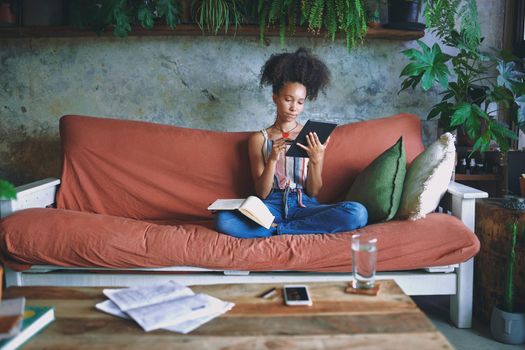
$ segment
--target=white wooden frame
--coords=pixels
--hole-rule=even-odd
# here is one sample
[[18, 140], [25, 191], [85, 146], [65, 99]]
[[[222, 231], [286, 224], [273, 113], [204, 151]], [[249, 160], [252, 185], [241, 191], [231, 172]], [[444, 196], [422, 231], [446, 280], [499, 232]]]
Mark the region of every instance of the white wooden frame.
[[[66, 268], [55, 266], [34, 266], [27, 271], [17, 272], [5, 267], [6, 286], [31, 286], [35, 285], [62, 286], [129, 286], [171, 280], [176, 280], [187, 285], [230, 283], [283, 283], [325, 281], [352, 281], [352, 273], [319, 273], [284, 271], [255, 272], [224, 270], [212, 270], [195, 267], [182, 266], [178, 267], [123, 269], [131, 274], [115, 273], [115, 270], [102, 268]], [[472, 319], [473, 277], [473, 257], [467, 261], [456, 265], [441, 267], [435, 267], [419, 270], [392, 272], [378, 272], [377, 279], [394, 279], [407, 295], [451, 295], [450, 316], [453, 323], [460, 328], [470, 328]], [[17, 200], [0, 200], [0, 219], [16, 211], [28, 208], [49, 206], [53, 204], [60, 180], [51, 178], [17, 187]], [[452, 181], [442, 202], [442, 209], [456, 216], [469, 228], [474, 232], [475, 216], [475, 199], [488, 197], [487, 193]], [[94, 270], [100, 270], [101, 273], [89, 273]]]

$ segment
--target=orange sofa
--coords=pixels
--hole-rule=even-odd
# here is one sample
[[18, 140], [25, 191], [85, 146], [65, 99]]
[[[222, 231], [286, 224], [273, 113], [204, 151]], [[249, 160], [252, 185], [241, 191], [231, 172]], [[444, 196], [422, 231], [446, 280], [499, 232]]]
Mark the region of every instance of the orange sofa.
[[[58, 180], [45, 181], [19, 189], [19, 201], [2, 203], [0, 230], [0, 258], [7, 268], [8, 284], [22, 284], [22, 272], [44, 266], [50, 269], [155, 269], [182, 266], [196, 268], [200, 271], [301, 271], [348, 274], [352, 269], [350, 239], [355, 232], [320, 235], [284, 235], [261, 239], [238, 239], [214, 231], [211, 213], [205, 208], [217, 198], [241, 198], [254, 193], [248, 160], [247, 143], [250, 132], [220, 132], [185, 128], [135, 121], [68, 115], [60, 119], [60, 132], [63, 148], [63, 167], [58, 193], [42, 190], [41, 195], [47, 199], [38, 205], [22, 204], [29, 188], [57, 188]], [[473, 257], [479, 249], [479, 242], [465, 219], [442, 213], [431, 213], [424, 219], [413, 221], [393, 221], [366, 226], [356, 232], [375, 233], [378, 237], [378, 271], [412, 270], [445, 265], [453, 270]], [[415, 115], [401, 114], [391, 117], [344, 125], [336, 127], [328, 148], [323, 172], [324, 186], [318, 198], [322, 203], [342, 200], [353, 180], [369, 163], [403, 136], [409, 164], [423, 149], [420, 120]], [[451, 192], [471, 193], [471, 199], [484, 193], [456, 185]], [[53, 208], [43, 207], [53, 203]]]

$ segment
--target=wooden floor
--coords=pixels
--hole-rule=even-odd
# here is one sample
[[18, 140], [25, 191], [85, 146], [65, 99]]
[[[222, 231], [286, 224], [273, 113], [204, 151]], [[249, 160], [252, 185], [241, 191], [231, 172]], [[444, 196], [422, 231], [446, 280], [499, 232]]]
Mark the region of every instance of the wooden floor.
[[23, 349], [192, 349], [350, 349], [453, 349], [447, 340], [437, 331], [429, 320], [392, 280], [382, 282], [379, 296], [369, 296], [349, 294], [345, 292], [346, 283], [340, 282], [328, 283], [307, 283], [313, 302], [313, 306], [284, 306], [279, 289], [278, 297], [268, 300], [257, 297], [272, 286], [279, 288], [283, 285], [269, 284], [250, 284], [193, 286], [193, 291], [206, 293], [221, 299], [234, 302], [236, 306], [225, 315], [206, 324], [186, 336], [166, 331], [155, 331], [146, 333], [132, 321], [120, 319], [103, 313], [93, 308], [96, 303], [105, 299], [101, 288], [39, 287], [11, 287], [6, 290], [5, 298], [25, 296], [29, 305], [55, 305], [56, 320], [47, 328], [29, 341]]

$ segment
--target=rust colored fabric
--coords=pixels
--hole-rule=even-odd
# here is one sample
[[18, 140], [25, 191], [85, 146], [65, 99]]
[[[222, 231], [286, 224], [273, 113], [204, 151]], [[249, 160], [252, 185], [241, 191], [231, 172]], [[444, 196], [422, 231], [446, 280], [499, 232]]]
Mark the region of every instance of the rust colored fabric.
[[[197, 220], [211, 220], [211, 215], [205, 208], [217, 198], [242, 198], [254, 193], [249, 163], [247, 142], [250, 132], [218, 132], [185, 128], [134, 121], [78, 116], [64, 116], [59, 123], [64, 155], [60, 189], [57, 200], [58, 208], [89, 212], [150, 221], [193, 222]], [[325, 203], [343, 200], [345, 194], [358, 173], [382, 152], [393, 145], [402, 134], [409, 163], [423, 150], [420, 121], [416, 115], [401, 114], [392, 117], [338, 126], [332, 136], [327, 152], [323, 173], [324, 186], [318, 200]]]
[[355, 233], [376, 234], [378, 238], [378, 271], [402, 270], [444, 265], [465, 261], [476, 254], [479, 249], [479, 242], [474, 234], [456, 218], [445, 214], [430, 214], [424, 219], [413, 221], [399, 221], [370, 225], [352, 232], [335, 234], [313, 235], [284, 235], [261, 239], [239, 239], [219, 233], [201, 225], [188, 224], [173, 226], [156, 224], [113, 216], [57, 209], [28, 209], [9, 216], [0, 222], [0, 257], [7, 266], [15, 270], [24, 270], [33, 265], [47, 264], [60, 266], [122, 268], [141, 267], [196, 266], [214, 269], [228, 269], [258, 271], [278, 270], [351, 272], [351, 235]]
[[250, 173], [247, 146], [248, 133], [226, 133], [168, 126], [146, 122], [75, 116], [64, 116], [60, 122], [60, 132], [64, 154], [60, 189], [57, 198], [57, 207], [129, 218], [149, 220], [161, 220], [190, 221], [209, 219], [211, 214], [205, 209], [217, 198], [238, 198], [245, 197], [253, 192]]

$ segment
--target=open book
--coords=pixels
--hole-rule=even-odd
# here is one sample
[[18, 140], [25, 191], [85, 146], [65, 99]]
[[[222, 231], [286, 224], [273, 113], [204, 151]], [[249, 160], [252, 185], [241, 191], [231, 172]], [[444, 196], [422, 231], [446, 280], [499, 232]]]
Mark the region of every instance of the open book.
[[96, 308], [111, 315], [127, 319], [131, 318], [141, 326], [147, 332], [161, 328], [167, 330], [186, 334], [197, 328], [203, 324], [229, 311], [235, 304], [223, 301], [212, 296], [200, 293], [196, 294], [189, 288], [173, 281], [164, 284], [132, 287], [121, 289], [104, 289], [103, 293], [110, 299], [95, 305]]
[[267, 207], [262, 201], [262, 200], [255, 196], [250, 196], [245, 199], [218, 199], [207, 208], [209, 210], [239, 210], [243, 214], [255, 222], [267, 229], [269, 229], [275, 218]]

